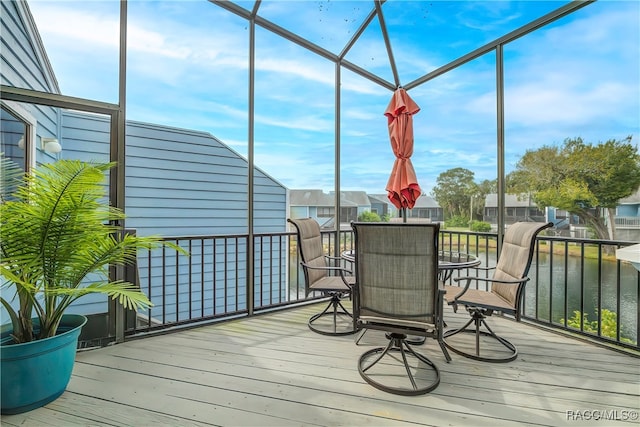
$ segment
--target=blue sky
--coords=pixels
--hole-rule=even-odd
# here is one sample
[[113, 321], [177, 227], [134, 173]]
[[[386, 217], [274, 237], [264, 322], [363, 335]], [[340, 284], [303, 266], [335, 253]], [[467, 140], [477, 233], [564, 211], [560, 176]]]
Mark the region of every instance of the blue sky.
[[[640, 2], [600, 0], [555, 23], [504, 46], [506, 165], [508, 173], [526, 150], [561, 143], [566, 138], [581, 137], [589, 143], [632, 136], [636, 145], [640, 137]], [[246, 21], [206, 1], [131, 1], [129, 7], [128, 119], [209, 132], [242, 155], [247, 156], [248, 25]], [[258, 27], [256, 41], [255, 164], [290, 188], [321, 188], [328, 191], [334, 188], [335, 116], [335, 65]], [[422, 109], [414, 118], [415, 134], [414, 165], [422, 188], [428, 194], [440, 173], [457, 166], [473, 170], [477, 180], [496, 178], [495, 56], [492, 52], [408, 92]], [[518, 1], [450, 2], [389, 0], [383, 8], [401, 84], [405, 84], [565, 3], [561, 2]], [[28, 1], [63, 94], [112, 102], [117, 102], [118, 36], [119, 1], [37, 1]], [[382, 194], [393, 162], [384, 114], [392, 92], [344, 69], [341, 73], [341, 188]], [[296, 31], [333, 53], [340, 53], [374, 3], [367, 1], [271, 1], [264, 1], [261, 8], [264, 17], [289, 30]], [[346, 55], [346, 59], [392, 83], [393, 79], [377, 20]], [[253, 2], [238, 2], [245, 7]]]

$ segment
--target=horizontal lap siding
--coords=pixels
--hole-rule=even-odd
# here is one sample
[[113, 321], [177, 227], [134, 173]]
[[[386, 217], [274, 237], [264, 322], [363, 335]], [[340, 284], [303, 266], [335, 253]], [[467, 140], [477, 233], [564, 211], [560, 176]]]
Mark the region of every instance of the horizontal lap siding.
[[[203, 235], [246, 234], [248, 230], [248, 162], [237, 153], [207, 133], [129, 121], [126, 128], [126, 228], [137, 229], [138, 235]], [[0, 4], [1, 47], [0, 51], [1, 81], [7, 85], [58, 93], [56, 82], [33, 23], [16, 2], [4, 2]], [[246, 247], [238, 249], [238, 261], [224, 277], [224, 263], [219, 262], [214, 266], [211, 259], [205, 261], [205, 266], [191, 266], [210, 273], [210, 278], [190, 277], [181, 263], [177, 276], [173, 265], [173, 273], [158, 274], [153, 268], [148, 275], [153, 281], [152, 295], [155, 300], [160, 288], [165, 300], [178, 299], [173, 308], [164, 309], [163, 316], [176, 315], [179, 320], [189, 315], [188, 302], [189, 283], [199, 279], [207, 283], [204, 293], [192, 290], [193, 304], [200, 303], [215, 310], [246, 301]], [[64, 149], [57, 158], [101, 162], [109, 162], [110, 120], [107, 116], [68, 111], [47, 107], [23, 105], [37, 121], [36, 135], [59, 138]], [[254, 233], [285, 231], [286, 209], [286, 188], [255, 168], [254, 209]], [[107, 309], [106, 298], [98, 296], [81, 300], [72, 310], [85, 314], [103, 312]], [[37, 150], [37, 162], [55, 161], [55, 157]], [[283, 279], [280, 275], [272, 279], [278, 283]]]
[[[163, 268], [162, 263], [162, 250], [155, 250], [152, 255], [150, 267], [148, 257], [139, 259], [141, 287], [154, 304], [149, 313], [154, 320], [168, 323], [179, 322], [195, 318], [233, 311], [246, 309], [246, 249], [245, 238], [226, 242], [220, 240], [216, 241], [214, 255], [212, 239], [206, 239], [203, 247], [195, 242], [190, 248], [192, 256], [188, 257], [181, 255], [176, 258], [174, 251], [167, 250]], [[180, 247], [189, 249], [188, 243], [179, 240]]]
[[[35, 30], [23, 14], [19, 12], [17, 2], [1, 1], [0, 6], [0, 70], [0, 80], [2, 84], [19, 88], [32, 89], [44, 92], [57, 93], [57, 89], [50, 82], [56, 80], [47, 72], [48, 66], [42, 52], [40, 51], [41, 45], [35, 43], [32, 34]], [[32, 105], [21, 103], [21, 107], [28, 111], [37, 121], [35, 132], [38, 137], [58, 137], [58, 109], [44, 106]], [[36, 159], [38, 163], [52, 161], [53, 157], [44, 153], [37, 147]]]
[[[207, 133], [134, 122], [127, 124], [126, 149], [126, 227], [137, 231], [138, 235], [187, 236], [246, 234], [248, 221], [247, 161]], [[192, 258], [180, 256], [177, 275], [174, 251], [168, 251], [165, 269], [161, 268], [162, 254], [158, 251], [153, 253], [150, 267], [147, 257], [139, 260], [141, 286], [150, 296], [155, 305], [149, 313], [152, 318], [170, 322], [221, 313], [227, 310], [246, 309], [246, 246], [243, 240], [239, 245], [237, 265], [235, 246], [229, 249], [227, 263], [223, 262], [224, 248], [216, 247], [215, 268], [211, 243], [207, 241], [203, 266], [199, 247], [194, 247]], [[64, 158], [108, 161], [109, 120], [103, 117], [73, 112], [64, 112], [63, 117]], [[286, 188], [256, 168], [254, 193], [255, 233], [286, 231]], [[256, 291], [257, 299], [266, 303], [284, 298], [282, 287], [286, 278], [286, 259], [270, 259], [269, 253], [259, 253], [255, 256], [272, 266], [267, 272], [256, 268], [255, 279], [261, 286]]]
[[[28, 17], [21, 12], [23, 7], [19, 2], [9, 1], [0, 1], [0, 82], [4, 85], [20, 88], [31, 89], [51, 93], [57, 93], [54, 77], [50, 75], [48, 65], [40, 44], [35, 41], [33, 22], [26, 21]], [[37, 137], [58, 137], [58, 109], [54, 108], [23, 103], [5, 102], [9, 109], [17, 105], [21, 113], [26, 113], [36, 120], [34, 132]], [[55, 157], [43, 152], [40, 148], [36, 146], [36, 164], [54, 161]], [[18, 130], [12, 126], [5, 126], [8, 122], [2, 122], [3, 134], [8, 130], [22, 133], [22, 129]], [[6, 319], [4, 308], [0, 307], [0, 317]], [[24, 158], [24, 151], [22, 150], [15, 158]], [[9, 301], [17, 309], [17, 299]], [[16, 134], [12, 138], [16, 143], [20, 136]], [[12, 156], [11, 152], [7, 151], [7, 155]]]
[[54, 89], [48, 85], [44, 68], [37, 51], [38, 47], [33, 42], [29, 33], [29, 25], [24, 20], [22, 14], [18, 12], [16, 2], [1, 1], [0, 6], [0, 22], [2, 33], [2, 47], [1, 51], [2, 61], [2, 83], [11, 86], [48, 92]]
[[[207, 133], [132, 122], [127, 125], [126, 172], [127, 181], [126, 198], [127, 228], [134, 228], [142, 235], [211, 235], [247, 233], [247, 161]], [[65, 145], [63, 153], [68, 158], [94, 159], [104, 161], [108, 158], [109, 120], [101, 117], [65, 111], [63, 115], [63, 129]], [[255, 232], [279, 232], [285, 230], [286, 208], [286, 189], [256, 168], [254, 194]]]
[[64, 111], [61, 118], [63, 142], [63, 150], [61, 154], [63, 158], [71, 158], [88, 162], [99, 162], [104, 163], [109, 162], [110, 119], [104, 116]]

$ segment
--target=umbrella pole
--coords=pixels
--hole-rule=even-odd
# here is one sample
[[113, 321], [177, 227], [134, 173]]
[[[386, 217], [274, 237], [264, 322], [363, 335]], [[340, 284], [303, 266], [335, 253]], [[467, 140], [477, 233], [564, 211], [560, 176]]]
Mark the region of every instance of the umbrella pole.
[[407, 209], [408, 208], [404, 207], [402, 208], [401, 209], [401, 214], [403, 218], [403, 222], [406, 223], [407, 221]]

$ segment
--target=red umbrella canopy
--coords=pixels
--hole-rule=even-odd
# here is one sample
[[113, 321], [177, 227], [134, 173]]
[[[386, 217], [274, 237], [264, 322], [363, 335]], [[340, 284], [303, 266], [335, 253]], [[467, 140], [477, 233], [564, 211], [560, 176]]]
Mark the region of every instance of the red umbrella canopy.
[[407, 208], [411, 209], [422, 192], [418, 184], [416, 174], [410, 159], [413, 153], [414, 140], [413, 135], [413, 115], [419, 112], [420, 108], [409, 96], [403, 88], [399, 88], [395, 92], [385, 112], [388, 120], [388, 127], [391, 145], [393, 151], [396, 157], [386, 188], [390, 200], [398, 209]]

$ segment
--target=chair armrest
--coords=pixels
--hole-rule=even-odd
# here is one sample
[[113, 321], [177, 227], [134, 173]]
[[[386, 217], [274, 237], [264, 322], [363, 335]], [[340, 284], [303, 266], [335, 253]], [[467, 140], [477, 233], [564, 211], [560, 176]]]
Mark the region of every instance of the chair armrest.
[[345, 273], [352, 275], [352, 271], [343, 267], [335, 266], [312, 266], [307, 264], [303, 262], [299, 262], [303, 267], [307, 269], [319, 270], [334, 271], [338, 271], [343, 281], [346, 285], [351, 287], [353, 284], [348, 283], [345, 277]]
[[[462, 280], [466, 280], [469, 282], [473, 280], [478, 281], [490, 282], [510, 284], [517, 284], [525, 282], [531, 279], [528, 277], [518, 280], [502, 280], [490, 278], [486, 278], [471, 276], [466, 276], [462, 277], [457, 277], [452, 280], [457, 282]], [[468, 284], [467, 285], [464, 287], [468, 287]]]
[[340, 266], [312, 266], [306, 263], [302, 262], [299, 263], [305, 268], [317, 270], [341, 271], [346, 272], [352, 274], [352, 271]]
[[343, 261], [346, 262], [353, 263], [353, 261], [348, 260], [344, 258], [341, 256], [337, 257], [326, 255], [324, 255], [325, 258], [330, 265], [339, 265], [339, 263]]
[[454, 303], [467, 292], [472, 281], [478, 281], [499, 283], [510, 284], [518, 284], [526, 282], [530, 280], [528, 276], [520, 280], [502, 280], [489, 278], [485, 278], [472, 276], [467, 276], [463, 277], [457, 277], [452, 280], [458, 282], [463, 280], [467, 280], [462, 291], [454, 297]]

